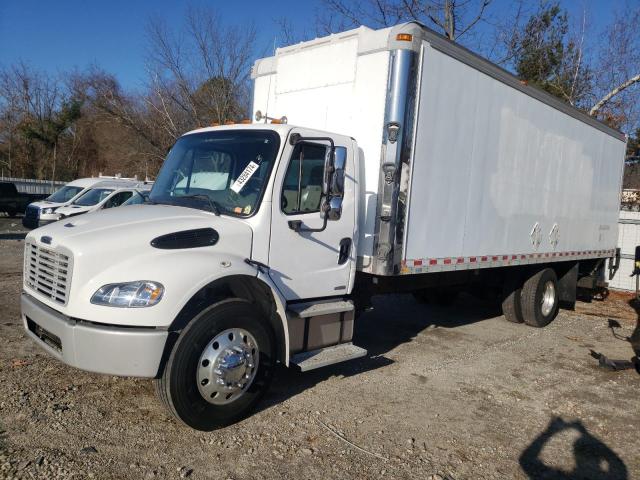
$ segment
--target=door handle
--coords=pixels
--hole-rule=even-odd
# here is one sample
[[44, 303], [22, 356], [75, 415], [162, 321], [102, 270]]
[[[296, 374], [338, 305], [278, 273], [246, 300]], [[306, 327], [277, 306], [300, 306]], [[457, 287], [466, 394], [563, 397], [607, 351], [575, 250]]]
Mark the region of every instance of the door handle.
[[340, 242], [339, 254], [338, 263], [340, 265], [346, 263], [349, 258], [352, 242], [352, 238], [343, 238]]

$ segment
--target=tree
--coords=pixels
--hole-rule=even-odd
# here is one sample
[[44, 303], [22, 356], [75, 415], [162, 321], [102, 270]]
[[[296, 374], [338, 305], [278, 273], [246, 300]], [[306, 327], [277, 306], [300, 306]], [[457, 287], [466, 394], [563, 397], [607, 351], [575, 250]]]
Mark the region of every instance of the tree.
[[522, 79], [556, 96], [573, 105], [582, 106], [592, 88], [592, 72], [583, 60], [582, 45], [569, 37], [568, 14], [560, 8], [559, 2], [541, 4], [539, 10], [531, 16], [522, 28], [514, 33], [514, 37], [511, 41], [512, 55], [512, 64], [516, 74]]
[[10, 67], [0, 70], [0, 112], [6, 128], [3, 136], [9, 139], [6, 155], [11, 161], [12, 172], [20, 171], [23, 175], [27, 174], [42, 179], [48, 167], [45, 158], [51, 153], [49, 145], [39, 141], [32, 133], [32, 127], [37, 125], [42, 127], [53, 120], [63, 100], [60, 82], [56, 77], [41, 74], [33, 70], [23, 63], [19, 63]]
[[163, 22], [157, 19], [150, 21], [148, 25], [149, 48], [148, 61], [150, 95], [146, 99], [149, 108], [154, 111], [166, 132], [175, 139], [186, 130], [215, 122], [220, 123], [231, 120], [236, 120], [249, 108], [250, 94], [249, 78], [255, 39], [255, 29], [251, 26], [224, 26], [216, 11], [203, 9], [190, 9], [178, 41], [177, 33], [167, 28]]
[[354, 1], [340, 0], [323, 0], [324, 7], [323, 12], [319, 17], [320, 30], [328, 33], [364, 25], [374, 28], [388, 27], [400, 23], [410, 21], [417, 21], [434, 28], [453, 41], [458, 41], [469, 32], [482, 20], [487, 8], [493, 0], [358, 0]]
[[41, 142], [51, 153], [52, 162], [51, 167], [51, 182], [55, 180], [57, 157], [57, 150], [61, 137], [81, 116], [81, 102], [73, 99], [63, 101], [59, 109], [50, 116], [42, 118], [27, 116], [24, 118], [19, 127], [25, 138]]
[[637, 32], [640, 24], [640, 6], [633, 6], [627, 4], [618, 8], [612, 21], [604, 31], [599, 44], [599, 50], [596, 62], [596, 70], [598, 74], [595, 78], [595, 86], [592, 98], [593, 105], [589, 113], [606, 121], [616, 127], [630, 132], [640, 125], [640, 37]]
[[640, 126], [635, 131], [635, 135], [630, 135], [627, 146], [627, 150], [626, 152], [627, 156], [640, 156]]

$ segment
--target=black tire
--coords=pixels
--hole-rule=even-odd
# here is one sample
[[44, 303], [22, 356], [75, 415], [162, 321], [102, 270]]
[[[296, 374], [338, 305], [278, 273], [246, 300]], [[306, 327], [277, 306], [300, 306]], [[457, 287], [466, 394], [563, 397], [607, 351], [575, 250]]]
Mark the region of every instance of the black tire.
[[6, 212], [9, 218], [15, 218], [17, 214], [17, 211], [13, 209], [8, 209]]
[[[270, 327], [253, 305], [247, 301], [239, 299], [232, 299], [219, 302], [208, 307], [194, 317], [181, 333], [171, 353], [160, 378], [154, 381], [158, 397], [174, 416], [189, 427], [203, 431], [210, 431], [236, 422], [247, 415], [267, 390], [272, 378], [275, 361], [275, 344], [273, 332]], [[231, 403], [220, 405], [215, 405], [205, 400], [198, 389], [196, 374], [200, 356], [207, 344], [219, 333], [229, 328], [241, 328], [249, 332], [255, 339], [259, 347], [259, 360], [255, 377], [244, 393]]]
[[515, 274], [508, 274], [503, 286], [502, 312], [506, 320], [513, 323], [523, 323], [524, 319], [523, 316], [521, 303], [522, 283], [520, 277]]
[[[547, 267], [528, 278], [523, 285], [521, 296], [521, 304], [524, 323], [534, 327], [541, 328], [549, 324], [556, 316], [558, 312], [558, 292], [557, 277], [554, 270]], [[547, 314], [543, 313], [543, 297], [546, 289], [549, 282], [553, 287], [553, 305]]]

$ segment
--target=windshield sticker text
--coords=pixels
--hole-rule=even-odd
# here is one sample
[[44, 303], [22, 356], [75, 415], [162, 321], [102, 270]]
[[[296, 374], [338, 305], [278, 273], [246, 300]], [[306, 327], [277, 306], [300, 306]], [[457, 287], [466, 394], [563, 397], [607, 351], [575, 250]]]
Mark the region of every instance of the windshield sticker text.
[[251, 161], [246, 167], [236, 180], [232, 186], [229, 188], [236, 193], [239, 193], [240, 191], [256, 171], [258, 170], [259, 166], [256, 162]]

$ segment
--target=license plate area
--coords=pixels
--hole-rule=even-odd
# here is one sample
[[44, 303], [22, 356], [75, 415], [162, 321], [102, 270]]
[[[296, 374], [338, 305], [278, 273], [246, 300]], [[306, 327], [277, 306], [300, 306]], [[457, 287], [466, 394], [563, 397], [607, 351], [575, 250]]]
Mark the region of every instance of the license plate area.
[[49, 346], [55, 350], [62, 355], [62, 343], [60, 338], [51, 332], [45, 329], [28, 317], [26, 317], [28, 329], [42, 341]]

